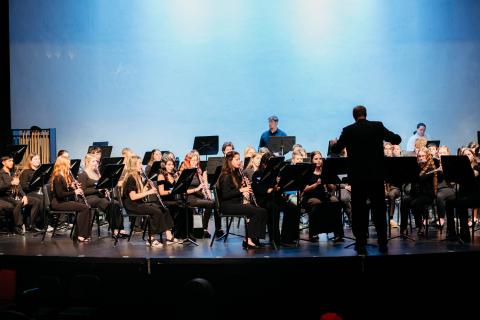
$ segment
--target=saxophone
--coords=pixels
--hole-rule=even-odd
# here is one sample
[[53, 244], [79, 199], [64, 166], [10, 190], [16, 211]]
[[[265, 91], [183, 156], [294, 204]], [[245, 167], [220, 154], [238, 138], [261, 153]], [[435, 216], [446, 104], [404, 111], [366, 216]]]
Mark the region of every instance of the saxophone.
[[[11, 190], [12, 194], [14, 197], [14, 199], [18, 201], [22, 199], [21, 198], [19, 194], [20, 183], [17, 185], [13, 185]], [[15, 170], [14, 168], [12, 179], [17, 178], [19, 178], [19, 171], [15, 166]]]

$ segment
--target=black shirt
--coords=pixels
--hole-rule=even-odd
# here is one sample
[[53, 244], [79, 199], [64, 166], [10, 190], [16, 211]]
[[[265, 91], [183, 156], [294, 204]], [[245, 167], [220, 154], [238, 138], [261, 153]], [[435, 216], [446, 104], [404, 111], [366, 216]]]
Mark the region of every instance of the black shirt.
[[58, 202], [70, 201], [74, 201], [75, 192], [69, 188], [69, 187], [65, 179], [62, 175], [58, 175], [54, 177], [53, 182], [53, 193]]
[[91, 179], [86, 172], [82, 172], [78, 174], [78, 180], [81, 185], [82, 188], [85, 196], [92, 195], [100, 195], [100, 192], [95, 188], [98, 181], [98, 180]]
[[[13, 177], [2, 168], [1, 170], [0, 168], [0, 197], [6, 197], [13, 196], [13, 187], [11, 183], [13, 178]], [[18, 191], [19, 195], [23, 197], [25, 194], [22, 189], [20, 184], [18, 187]]]
[[37, 190], [31, 190], [30, 187], [30, 182], [36, 170], [30, 169], [24, 169], [20, 175], [20, 184], [22, 188], [22, 190], [26, 193], [28, 193], [36, 191]]
[[[233, 179], [235, 178], [231, 174], [222, 174], [219, 179], [220, 195], [223, 204], [241, 204], [243, 199], [243, 194], [239, 191], [240, 188], [235, 185]], [[237, 179], [238, 186], [241, 186], [241, 182], [238, 177], [234, 179]]]

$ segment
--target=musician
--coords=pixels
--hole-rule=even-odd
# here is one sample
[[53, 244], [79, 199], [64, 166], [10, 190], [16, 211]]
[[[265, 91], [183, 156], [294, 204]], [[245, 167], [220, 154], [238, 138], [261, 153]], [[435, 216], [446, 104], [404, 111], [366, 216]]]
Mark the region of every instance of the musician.
[[135, 155], [133, 151], [129, 148], [123, 148], [121, 152], [122, 157], [124, 158], [123, 163], [125, 165], [118, 183], [117, 186], [121, 188], [123, 185], [124, 180], [126, 173], [127, 165], [129, 161], [130, 158]]
[[103, 190], [103, 192], [95, 188], [97, 183], [100, 178], [100, 173], [98, 167], [99, 164], [97, 156], [93, 154], [87, 154], [84, 159], [85, 165], [83, 172], [78, 174], [78, 180], [88, 203], [91, 207], [100, 209], [106, 213], [110, 226], [113, 238], [122, 237], [127, 237], [128, 233], [124, 230], [123, 223], [123, 215], [118, 201], [114, 199], [112, 203], [108, 198], [112, 196], [108, 190]]
[[150, 158], [144, 171], [147, 176], [149, 175], [153, 162], [160, 161], [162, 160], [162, 155], [160, 150], [158, 149], [153, 149], [151, 152]]
[[420, 167], [420, 172], [419, 181], [412, 184], [410, 192], [408, 196], [404, 197], [401, 206], [401, 226], [400, 230], [401, 234], [405, 234], [406, 232], [408, 220], [408, 210], [411, 209], [415, 219], [415, 224], [417, 227], [417, 235], [423, 236], [426, 231], [423, 219], [428, 219], [428, 206], [432, 204], [435, 198], [438, 187], [438, 178], [435, 165], [432, 156], [429, 152], [428, 148], [425, 147], [420, 149], [417, 155], [417, 161]]
[[[174, 195], [171, 194], [176, 181], [178, 179], [178, 175], [175, 169], [175, 164], [174, 160], [167, 158], [164, 165], [157, 178], [157, 181], [159, 193], [162, 198], [163, 202], [169, 209], [174, 221], [175, 238], [176, 237], [180, 239], [188, 238], [186, 223], [186, 218], [184, 212], [185, 208], [180, 205], [179, 201], [176, 200]], [[189, 226], [193, 226], [193, 210], [189, 207], [187, 210], [188, 222]]]
[[480, 207], [480, 174], [479, 176], [480, 169], [475, 155], [473, 149], [466, 148], [462, 150], [462, 155], [467, 156], [473, 171], [473, 180], [460, 185], [458, 195], [458, 199], [447, 200], [446, 204], [447, 224], [447, 229], [448, 239], [452, 240], [456, 239], [456, 231], [454, 221], [454, 211], [456, 208], [456, 212], [460, 220], [460, 238], [465, 242], [470, 242], [471, 240], [468, 223], [468, 208], [476, 208]]
[[250, 159], [250, 160], [247, 166], [244, 170], [243, 172], [245, 176], [250, 180], [248, 181], [252, 181], [252, 179], [253, 173], [259, 169], [260, 163], [262, 156], [263, 155], [259, 153], [255, 153]]
[[[455, 199], [455, 191], [451, 185], [445, 181], [443, 171], [439, 171], [437, 176], [438, 180], [438, 189], [436, 197], [437, 211], [438, 216], [439, 220], [438, 225], [441, 230], [444, 226], [446, 214], [446, 205], [447, 201]], [[438, 149], [438, 155], [440, 159], [439, 169], [442, 169], [441, 160], [441, 156], [451, 155], [450, 150], [447, 146], [440, 146]]]
[[244, 214], [248, 217], [248, 237], [243, 243], [243, 248], [257, 248], [260, 244], [259, 239], [265, 238], [265, 229], [267, 217], [267, 211], [263, 208], [257, 207], [251, 204], [243, 204], [244, 197], [250, 199], [252, 192], [251, 185], [243, 186], [243, 180], [239, 170], [241, 162], [239, 152], [233, 151], [226, 154], [226, 160], [223, 166], [221, 174], [217, 182], [217, 187], [219, 191], [220, 204], [223, 212], [227, 213]]
[[244, 150], [244, 159], [253, 157], [256, 153], [255, 147], [254, 149], [252, 146], [247, 146]]
[[62, 149], [58, 151], [57, 154], [57, 158], [60, 157], [64, 157], [68, 159], [70, 159], [69, 154], [70, 153], [66, 150]]
[[343, 241], [343, 234], [344, 236], [342, 221], [341, 206], [338, 198], [333, 193], [335, 190], [335, 185], [326, 184], [322, 182], [321, 178], [323, 166], [323, 158], [320, 151], [313, 151], [310, 156], [311, 163], [315, 164], [315, 169], [308, 185], [303, 189], [302, 202], [303, 206], [307, 209], [309, 216], [309, 239], [312, 241], [318, 241], [318, 235], [323, 226], [321, 225], [322, 221], [327, 222], [334, 232], [334, 242], [338, 242]]
[[50, 182], [53, 198], [51, 203], [51, 207], [53, 210], [66, 211], [73, 211], [77, 212], [77, 240], [80, 242], [86, 242], [90, 240], [91, 232], [91, 222], [93, 217], [90, 207], [84, 203], [73, 200], [75, 196], [81, 198], [83, 195], [83, 191], [74, 181], [70, 169], [70, 160], [60, 155], [56, 160]]
[[148, 188], [144, 183], [141, 177], [142, 165], [140, 157], [136, 156], [132, 156], [128, 161], [126, 175], [123, 188], [123, 203], [127, 211], [136, 214], [148, 214], [151, 218], [151, 244], [147, 241], [147, 245], [157, 248], [163, 247], [162, 243], [155, 239], [155, 234], [165, 232], [167, 245], [168, 244], [178, 243], [178, 239], [174, 238], [172, 233], [173, 221], [170, 212], [167, 208], [162, 208], [159, 204], [150, 202], [147, 203], [142, 200], [149, 195], [153, 195], [158, 192], [156, 188]]
[[433, 159], [435, 159], [439, 160], [439, 156], [440, 157], [438, 152], [439, 150], [439, 146], [437, 142], [432, 142], [428, 143], [427, 141], [427, 148], [429, 149], [429, 153], [431, 154]]
[[279, 136], [279, 137], [283, 136], [287, 136], [287, 134], [278, 128], [278, 122], [279, 120], [277, 116], [273, 115], [268, 118], [268, 122], [269, 130], [265, 131], [261, 136], [259, 144], [259, 148], [266, 147], [268, 146], [269, 140], [271, 136]]
[[100, 147], [96, 146], [97, 147], [93, 147], [90, 151], [89, 154], [92, 154], [97, 159], [98, 163], [100, 163], [102, 156], [102, 149]]
[[[0, 170], [0, 209], [8, 211], [12, 211], [14, 223], [15, 225], [14, 230], [15, 234], [24, 235], [23, 223], [22, 208], [23, 207], [28, 205], [28, 200], [20, 185], [19, 178], [15, 175], [12, 176], [12, 171], [14, 167], [14, 161], [12, 156], [7, 155], [1, 157], [2, 168]], [[36, 209], [38, 211], [38, 205]]]
[[226, 142], [224, 142], [222, 146], [222, 151], [224, 155], [225, 157], [226, 155], [226, 154], [234, 150], [234, 146], [232, 142], [228, 141]]
[[[183, 163], [179, 171], [181, 172], [186, 168], [190, 169], [194, 167], [198, 171], [193, 178], [190, 186], [187, 191], [189, 204], [192, 207], [204, 208], [203, 222], [204, 236], [206, 238], [212, 237], [208, 231], [208, 226], [212, 210], [214, 210], [215, 234], [218, 237], [224, 234], [223, 230], [221, 228], [221, 221], [220, 217], [215, 209], [215, 205], [208, 186], [207, 174], [206, 169], [203, 173], [199, 165], [199, 154], [194, 149], [186, 155]], [[203, 180], [203, 184], [199, 183]]]
[[428, 137], [425, 133], [426, 129], [426, 125], [423, 123], [418, 123], [416, 129], [413, 133], [413, 134], [409, 139], [407, 143], [406, 151], [411, 152], [415, 151], [416, 150], [415, 143], [418, 138], [423, 138], [428, 141]]
[[[400, 189], [396, 186], [389, 183], [385, 183], [385, 196], [387, 201], [387, 205], [389, 212], [389, 219], [390, 227], [394, 228], [398, 228], [398, 224], [394, 219], [395, 203], [396, 199], [400, 198], [401, 192], [400, 194]], [[388, 142], [384, 142], [384, 157], [393, 157], [393, 145]]]
[[[43, 217], [38, 217], [38, 214], [43, 212], [43, 193], [38, 191], [42, 189], [35, 190], [30, 188], [30, 183], [33, 176], [36, 170], [40, 167], [41, 163], [39, 155], [35, 153], [31, 153], [28, 157], [23, 170], [21, 171], [19, 179], [20, 179], [20, 184], [23, 191], [26, 195], [29, 203], [32, 207], [30, 214], [30, 229], [36, 228], [37, 224], [42, 225], [44, 224]], [[43, 221], [37, 221], [37, 219], [41, 220]], [[38, 209], [37, 211], [36, 206]]]
[[393, 146], [392, 151], [392, 156], [395, 157], [401, 157], [402, 155], [402, 150], [400, 145], [396, 144], [397, 145], [391, 145]]
[[339, 139], [332, 148], [332, 152], [337, 153], [346, 148], [348, 152], [348, 164], [349, 170], [348, 175], [352, 192], [352, 228], [357, 242], [355, 248], [358, 254], [366, 254], [366, 244], [368, 231], [369, 217], [367, 203], [367, 197], [371, 202], [371, 211], [376, 228], [380, 253], [388, 252], [385, 214], [386, 210], [384, 196], [384, 169], [383, 140], [398, 145], [401, 141], [400, 136], [386, 129], [381, 122], [367, 121], [367, 109], [363, 106], [358, 106], [353, 109], [353, 115], [355, 123], [344, 128]]

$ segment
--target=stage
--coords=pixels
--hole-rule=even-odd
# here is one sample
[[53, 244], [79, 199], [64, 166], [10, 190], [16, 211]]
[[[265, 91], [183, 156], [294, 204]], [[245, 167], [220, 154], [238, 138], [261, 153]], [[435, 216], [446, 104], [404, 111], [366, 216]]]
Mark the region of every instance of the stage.
[[[71, 296], [76, 279], [83, 277], [96, 277], [86, 290], [95, 302], [89, 301], [102, 316], [151, 313], [150, 304], [168, 307], [164, 310], [169, 317], [180, 319], [192, 315], [198, 318], [219, 318], [225, 313], [234, 318], [247, 317], [254, 318], [274, 316], [281, 317], [287, 312], [295, 312], [298, 317], [317, 320], [323, 312], [335, 311], [346, 319], [369, 318], [394, 318], [442, 315], [449, 312], [469, 314], [472, 310], [467, 308], [459, 310], [453, 302], [465, 298], [462, 292], [475, 281], [480, 257], [480, 242], [477, 238], [472, 244], [443, 241], [446, 235], [431, 227], [429, 240], [416, 238], [415, 242], [399, 238], [389, 241], [389, 255], [380, 255], [376, 247], [368, 247], [368, 256], [357, 256], [353, 248], [344, 248], [352, 242], [334, 243], [321, 234], [318, 244], [301, 240], [299, 247], [274, 249], [267, 247], [248, 251], [242, 248], [240, 237], [230, 236], [226, 243], [217, 240], [211, 248], [209, 239], [198, 239], [199, 246], [177, 244], [151, 249], [141, 239], [141, 233], [136, 233], [130, 242], [123, 238], [115, 247], [105, 225], [98, 239], [95, 228], [92, 241], [88, 243], [73, 243], [66, 231], [51, 239], [49, 234], [44, 243], [32, 235], [1, 235], [0, 240], [0, 269], [16, 270], [17, 282], [17, 301], [27, 300], [20, 294], [25, 290], [44, 286], [48, 283], [59, 283], [58, 291]], [[399, 308], [399, 303], [422, 303], [421, 311], [413, 312], [413, 307]], [[198, 287], [190, 281], [196, 278], [206, 279], [210, 285]], [[378, 307], [378, 302], [394, 309], [387, 317]], [[443, 296], [451, 292], [448, 304], [442, 304]], [[371, 245], [376, 243], [374, 229], [371, 227]], [[252, 303], [260, 309], [252, 316]], [[124, 302], [126, 309], [112, 307]], [[367, 299], [372, 302], [365, 306], [361, 299]], [[392, 229], [393, 236], [398, 233], [398, 229]], [[352, 236], [348, 228], [345, 235]], [[71, 305], [69, 300], [61, 305]]]

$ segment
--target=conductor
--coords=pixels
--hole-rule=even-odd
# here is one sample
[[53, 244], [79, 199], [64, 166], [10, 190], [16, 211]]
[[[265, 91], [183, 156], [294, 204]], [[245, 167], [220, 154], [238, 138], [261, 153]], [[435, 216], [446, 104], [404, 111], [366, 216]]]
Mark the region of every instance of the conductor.
[[346, 147], [348, 156], [348, 178], [351, 186], [352, 218], [352, 230], [356, 240], [355, 249], [359, 255], [365, 255], [369, 221], [367, 198], [370, 199], [373, 220], [376, 229], [380, 253], [386, 254], [388, 252], [387, 239], [386, 209], [384, 191], [384, 163], [383, 142], [387, 141], [393, 144], [401, 143], [401, 137], [385, 128], [381, 122], [367, 120], [367, 109], [363, 106], [356, 106], [353, 110], [354, 123], [344, 128], [339, 139], [333, 146], [332, 152], [339, 153]]

